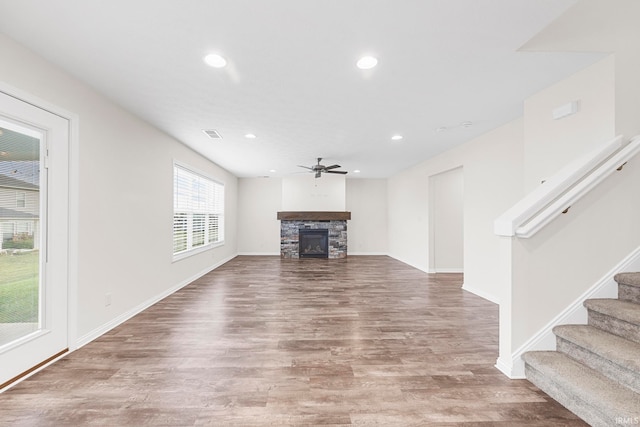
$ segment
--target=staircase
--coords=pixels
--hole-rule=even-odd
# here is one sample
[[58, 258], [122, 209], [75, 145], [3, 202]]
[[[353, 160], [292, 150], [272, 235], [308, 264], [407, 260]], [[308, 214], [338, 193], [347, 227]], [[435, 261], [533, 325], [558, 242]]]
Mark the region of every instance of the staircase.
[[540, 351], [528, 352], [523, 355], [526, 378], [592, 426], [640, 426], [640, 273], [621, 273], [614, 276], [618, 286], [618, 299], [587, 299], [584, 304], [588, 311], [588, 325], [560, 325], [553, 329], [557, 342], [557, 351]]

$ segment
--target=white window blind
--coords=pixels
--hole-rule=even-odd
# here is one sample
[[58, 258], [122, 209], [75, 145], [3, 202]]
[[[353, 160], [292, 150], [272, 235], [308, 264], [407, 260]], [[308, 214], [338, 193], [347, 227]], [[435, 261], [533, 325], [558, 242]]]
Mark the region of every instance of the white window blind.
[[222, 243], [224, 239], [224, 185], [198, 173], [190, 170], [178, 164], [174, 164], [174, 204], [173, 237], [173, 256], [212, 245]]

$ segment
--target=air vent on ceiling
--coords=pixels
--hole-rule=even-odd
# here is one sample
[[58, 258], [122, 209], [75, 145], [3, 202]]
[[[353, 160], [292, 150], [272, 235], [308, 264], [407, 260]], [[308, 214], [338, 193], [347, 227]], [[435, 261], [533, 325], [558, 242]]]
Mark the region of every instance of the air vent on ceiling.
[[203, 130], [203, 131], [209, 138], [214, 139], [222, 139], [222, 137], [218, 132], [218, 131], [211, 129], [207, 130]]

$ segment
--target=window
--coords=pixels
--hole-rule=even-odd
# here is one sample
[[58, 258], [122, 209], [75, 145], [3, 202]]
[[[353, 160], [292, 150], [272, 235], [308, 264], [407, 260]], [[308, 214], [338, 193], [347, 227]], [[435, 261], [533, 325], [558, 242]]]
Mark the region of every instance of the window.
[[196, 172], [190, 170], [178, 164], [174, 164], [174, 205], [173, 228], [173, 251], [174, 257], [224, 242], [224, 185]]
[[16, 195], [16, 207], [19, 208], [25, 208], [26, 206], [26, 193], [24, 192], [17, 192]]

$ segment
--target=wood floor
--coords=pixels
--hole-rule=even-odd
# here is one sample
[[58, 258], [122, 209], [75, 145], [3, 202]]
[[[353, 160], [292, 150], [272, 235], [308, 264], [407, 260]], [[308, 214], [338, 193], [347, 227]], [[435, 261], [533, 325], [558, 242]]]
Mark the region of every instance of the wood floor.
[[460, 289], [462, 275], [428, 275], [390, 258], [353, 256], [342, 260], [282, 260], [278, 257], [238, 257], [39, 373], [0, 395], [0, 426], [191, 426], [195, 425], [236, 426], [333, 425], [436, 426], [585, 426], [581, 421], [526, 380], [509, 380], [494, 367], [498, 345], [498, 306]]

